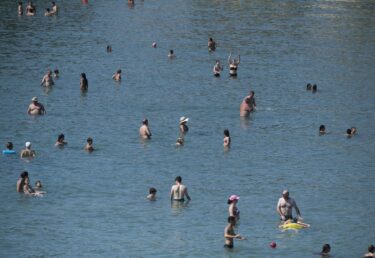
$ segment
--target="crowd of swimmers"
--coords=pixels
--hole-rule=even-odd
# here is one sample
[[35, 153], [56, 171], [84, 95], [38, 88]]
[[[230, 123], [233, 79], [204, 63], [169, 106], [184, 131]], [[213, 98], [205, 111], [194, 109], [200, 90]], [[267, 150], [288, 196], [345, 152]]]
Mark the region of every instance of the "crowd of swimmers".
[[[309, 227], [310, 225], [303, 222], [300, 211], [295, 200], [289, 196], [289, 190], [284, 190], [277, 204], [276, 209], [281, 221], [281, 226], [293, 223], [297, 224], [302, 227]], [[235, 233], [240, 216], [240, 212], [237, 206], [240, 197], [233, 194], [227, 199], [228, 207], [228, 223], [224, 230], [224, 247], [230, 249], [234, 247], [234, 239], [240, 240], [244, 240], [247, 238]], [[43, 185], [40, 180], [36, 181], [34, 189], [30, 184], [29, 176], [27, 171], [23, 171], [17, 181], [17, 192], [23, 193], [27, 195], [40, 196], [47, 192], [41, 190]], [[171, 203], [179, 203], [188, 202], [191, 200], [187, 188], [182, 182], [182, 178], [178, 175], [175, 179], [175, 184], [171, 187], [170, 196]], [[248, 117], [256, 109], [255, 92], [251, 90], [248, 95], [244, 97], [240, 105], [240, 117]], [[45, 115], [46, 111], [42, 103], [39, 102], [37, 97], [33, 97], [27, 111], [28, 115]], [[180, 146], [184, 145], [184, 138], [189, 129], [187, 124], [189, 118], [182, 116], [179, 121], [179, 135], [175, 145]], [[59, 70], [55, 69], [53, 72], [49, 69], [43, 77], [41, 82], [41, 86], [50, 87], [54, 85], [54, 78], [59, 78]], [[146, 117], [142, 122], [139, 131], [139, 135], [142, 140], [147, 140], [151, 139], [152, 135], [149, 125], [149, 121]], [[229, 69], [229, 75], [234, 77], [237, 76], [237, 70], [240, 63], [240, 55], [234, 59], [230, 53], [227, 61]], [[25, 148], [20, 151], [20, 158], [32, 158], [36, 156], [36, 151], [31, 149], [31, 142], [25, 142]], [[80, 78], [80, 87], [81, 91], [88, 91], [88, 81], [85, 73], [81, 73]], [[231, 141], [229, 130], [225, 128], [224, 133], [223, 146], [226, 150], [230, 147]], [[58, 8], [55, 2], [52, 2], [52, 8], [46, 8], [45, 16], [57, 15]], [[216, 60], [213, 70], [214, 76], [219, 77], [223, 67], [220, 62], [220, 60]], [[2, 151], [4, 155], [17, 154], [13, 147], [13, 142], [7, 142], [6, 149]], [[89, 136], [83, 149], [90, 152], [95, 150], [93, 144], [93, 139]], [[151, 187], [146, 198], [151, 201], [156, 201], [157, 188]], [[27, 15], [36, 15], [36, 9], [30, 0], [25, 10]], [[59, 134], [55, 146], [62, 147], [67, 144], [64, 134]], [[331, 248], [329, 244], [324, 244], [320, 253], [324, 258], [329, 255]], [[210, 53], [216, 50], [216, 43], [213, 38], [209, 38], [207, 46]], [[368, 252], [363, 256], [367, 258], [375, 257], [374, 250], [374, 245], [369, 245]], [[121, 81], [121, 68], [112, 75], [112, 79], [116, 81]], [[315, 93], [317, 90], [317, 84], [308, 83], [306, 89]], [[346, 130], [346, 135], [350, 137], [356, 134], [357, 128], [353, 127]], [[326, 135], [326, 128], [322, 124], [319, 129], [319, 135]], [[22, 16], [23, 12], [22, 1], [18, 3], [18, 14]], [[168, 58], [172, 59], [176, 57], [174, 50], [169, 50]], [[112, 47], [108, 44], [106, 52], [112, 52]], [[293, 208], [297, 212], [297, 217], [292, 216]], [[270, 246], [275, 249], [276, 243], [272, 242]], [[128, 4], [134, 4], [134, 0], [128, 0]], [[155, 41], [152, 45], [155, 49], [157, 45]]]

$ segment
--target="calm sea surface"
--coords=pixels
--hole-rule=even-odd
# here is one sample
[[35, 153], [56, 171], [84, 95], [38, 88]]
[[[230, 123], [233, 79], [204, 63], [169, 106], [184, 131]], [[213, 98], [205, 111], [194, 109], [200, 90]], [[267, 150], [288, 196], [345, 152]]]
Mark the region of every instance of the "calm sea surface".
[[[36, 0], [37, 13], [36, 17], [18, 16], [16, 1], [2, 0], [0, 6], [0, 143], [2, 147], [11, 140], [19, 154], [26, 141], [31, 141], [38, 157], [28, 162], [16, 156], [0, 156], [0, 257], [289, 257], [293, 258], [312, 257], [326, 243], [331, 244], [333, 257], [361, 257], [369, 244], [375, 244], [375, 115], [375, 2], [371, 0], [356, 1], [214, 0], [137, 1], [132, 9], [122, 0], [90, 1], [87, 5], [72, 0], [56, 1], [61, 10], [58, 17], [43, 17], [44, 8], [50, 7], [50, 0]], [[298, 204], [305, 221], [312, 226], [306, 230], [283, 232], [279, 231], [276, 204], [283, 188], [288, 188]], [[249, 240], [236, 242], [233, 251], [224, 250], [223, 232], [228, 214], [226, 200], [230, 194], [238, 194], [241, 219], [237, 231]], [[47, 194], [41, 198], [26, 197], [15, 192], [15, 184], [22, 170], [29, 171], [32, 184], [41, 179]], [[188, 187], [192, 200], [186, 207], [170, 207], [169, 190], [178, 174]], [[240, 120], [239, 105], [250, 89], [256, 92], [257, 110], [248, 120]], [[42, 76], [48, 68], [59, 68], [61, 76], [50, 91], [40, 87]], [[190, 130], [181, 149], [173, 145], [178, 137], [178, 121], [181, 116], [188, 116]], [[237, 79], [229, 79], [226, 59], [230, 51], [234, 54], [242, 54]], [[48, 112], [41, 117], [29, 117], [26, 112], [32, 96], [37, 96]], [[138, 139], [138, 127], [146, 116], [149, 120], [153, 138], [145, 144]], [[231, 131], [232, 147], [227, 153], [222, 148], [223, 131], [226, 127]], [[216, 58], [226, 65], [221, 78], [212, 77], [212, 69]], [[79, 77], [84, 71], [90, 83], [87, 94], [80, 94]], [[94, 137], [95, 153], [89, 154], [82, 149], [88, 136]], [[55, 148], [54, 144], [59, 133], [64, 133], [68, 144], [64, 149]], [[158, 188], [158, 201], [150, 202], [145, 199], [149, 187]], [[217, 52], [207, 52], [207, 39], [212, 36], [217, 42]], [[123, 82], [117, 83], [110, 78], [116, 69], [123, 69]], [[350, 126], [358, 127], [358, 135], [349, 139], [343, 135]], [[307, 82], [318, 84], [318, 91], [315, 95], [305, 90]], [[319, 124], [325, 124], [328, 132], [325, 136], [318, 136]], [[168, 60], [167, 55], [169, 49], [174, 49], [177, 59]], [[275, 250], [268, 247], [271, 240], [279, 244]], [[106, 53], [107, 44], [112, 45], [113, 53]], [[159, 48], [150, 47], [155, 40]]]

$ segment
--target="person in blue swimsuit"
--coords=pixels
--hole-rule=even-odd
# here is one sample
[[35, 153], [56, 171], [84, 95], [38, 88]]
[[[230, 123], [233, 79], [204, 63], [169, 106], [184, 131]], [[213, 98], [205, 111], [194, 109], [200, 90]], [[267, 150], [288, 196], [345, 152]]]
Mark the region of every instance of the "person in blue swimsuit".
[[12, 154], [16, 154], [16, 153], [13, 149], [13, 144], [12, 142], [8, 142], [6, 146], [6, 148], [7, 149], [3, 150], [3, 154], [6, 155]]

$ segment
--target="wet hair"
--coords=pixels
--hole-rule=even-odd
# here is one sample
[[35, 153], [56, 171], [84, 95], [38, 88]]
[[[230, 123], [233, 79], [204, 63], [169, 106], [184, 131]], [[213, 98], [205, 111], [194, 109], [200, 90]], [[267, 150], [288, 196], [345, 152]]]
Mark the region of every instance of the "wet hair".
[[151, 187], [149, 190], [149, 193], [152, 194], [157, 192], [156, 188]]
[[209, 40], [212, 41], [213, 41], [212, 37], [210, 37]]
[[351, 135], [351, 129], [350, 128], [346, 130], [346, 133], [349, 135]]
[[249, 92], [252, 94], [253, 97], [255, 94], [255, 92], [253, 90]]
[[322, 248], [322, 253], [329, 253], [331, 249], [330, 245], [328, 244], [324, 244]]
[[228, 223], [235, 223], [236, 219], [234, 216], [229, 216], [228, 219]]
[[106, 50], [107, 48], [107, 52], [112, 52], [112, 47], [109, 45], [108, 44]]
[[57, 141], [65, 140], [63, 139], [65, 138], [64, 134], [59, 134], [58, 137]]
[[224, 134], [226, 137], [230, 137], [230, 134], [228, 129], [225, 129], [224, 132]]
[[54, 72], [55, 74], [59, 74], [59, 70], [57, 69], [55, 69]]
[[[45, 11], [50, 12], [50, 9], [48, 8], [45, 9], [47, 10]], [[49, 70], [49, 72], [50, 72], [50, 71]]]
[[55, 2], [53, 1], [51, 2], [54, 7], [55, 3]]
[[306, 90], [311, 90], [312, 86], [309, 82], [306, 86]]
[[314, 92], [317, 91], [317, 85], [315, 83], [312, 87], [312, 91]]
[[22, 1], [19, 1], [18, 4], [21, 5], [22, 5]]
[[12, 142], [8, 142], [6, 146], [7, 149], [12, 149], [13, 147], [13, 143]]
[[181, 176], [177, 176], [175, 179], [176, 182], [177, 180], [177, 182], [181, 183], [182, 179]]
[[320, 131], [325, 131], [325, 126], [324, 125], [320, 125], [319, 130]]
[[169, 50], [169, 53], [172, 54], [175, 52], [173, 50]]
[[117, 69], [117, 73], [121, 73], [122, 72], [120, 68], [118, 71]]
[[81, 73], [81, 77], [86, 80], [86, 74], [85, 73]]
[[370, 253], [374, 253], [375, 251], [375, 246], [374, 245], [370, 245], [369, 247], [368, 245], [368, 250]]
[[28, 172], [27, 171], [23, 171], [20, 175], [21, 178], [24, 179], [28, 177]]
[[90, 136], [88, 139], [87, 137], [87, 142], [90, 143], [88, 142], [93, 142], [93, 140]]
[[148, 119], [146, 117], [142, 122], [142, 124], [147, 125], [148, 123]]
[[41, 188], [42, 188], [42, 185], [40, 180], [38, 180], [35, 182], [35, 186]]

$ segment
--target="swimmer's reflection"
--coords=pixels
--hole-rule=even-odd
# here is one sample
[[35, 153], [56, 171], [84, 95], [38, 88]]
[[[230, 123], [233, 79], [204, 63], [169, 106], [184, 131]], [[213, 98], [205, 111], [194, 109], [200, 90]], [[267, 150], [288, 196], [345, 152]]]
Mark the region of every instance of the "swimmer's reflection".
[[190, 201], [190, 200], [185, 201], [181, 201], [171, 200], [171, 208], [174, 209], [181, 209], [188, 206], [188, 205]]
[[241, 115], [240, 119], [241, 127], [244, 129], [248, 129], [250, 126], [250, 119], [251, 121], [250, 117], [242, 117]]

